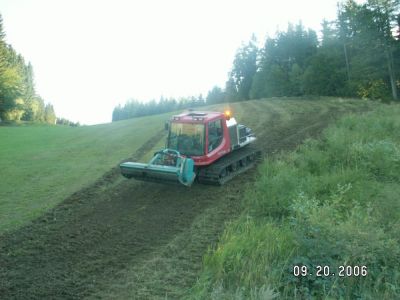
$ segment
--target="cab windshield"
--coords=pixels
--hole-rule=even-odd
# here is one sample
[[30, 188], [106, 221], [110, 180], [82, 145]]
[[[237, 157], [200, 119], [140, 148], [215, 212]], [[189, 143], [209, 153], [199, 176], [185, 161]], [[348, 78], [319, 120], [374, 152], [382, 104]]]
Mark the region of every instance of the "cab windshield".
[[168, 148], [179, 151], [181, 154], [189, 156], [199, 156], [204, 155], [204, 133], [205, 129], [204, 124], [177, 123], [176, 123], [171, 123], [169, 135], [168, 140]]

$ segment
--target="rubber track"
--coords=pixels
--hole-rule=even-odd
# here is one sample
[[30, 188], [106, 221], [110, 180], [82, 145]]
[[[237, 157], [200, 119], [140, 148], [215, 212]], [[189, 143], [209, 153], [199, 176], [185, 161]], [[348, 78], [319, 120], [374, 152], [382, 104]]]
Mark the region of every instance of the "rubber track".
[[[226, 156], [209, 166], [203, 168], [199, 171], [198, 176], [198, 182], [203, 184], [214, 185], [222, 185], [232, 179], [236, 176], [252, 168], [257, 163], [261, 160], [261, 151], [253, 146], [254, 145], [249, 145], [244, 148], [237, 150]], [[230, 170], [227, 175], [221, 178], [220, 175], [223, 170], [228, 168], [232, 165], [236, 163], [243, 159], [246, 159], [247, 163], [245, 166], [238, 167], [235, 171]], [[250, 161], [248, 160], [252, 157], [254, 158]]]

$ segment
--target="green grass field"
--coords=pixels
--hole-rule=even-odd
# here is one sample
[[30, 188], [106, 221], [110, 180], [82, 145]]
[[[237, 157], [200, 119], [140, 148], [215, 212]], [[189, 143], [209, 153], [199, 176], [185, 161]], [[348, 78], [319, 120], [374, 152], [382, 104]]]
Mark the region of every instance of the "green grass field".
[[92, 183], [104, 173], [116, 165], [122, 160], [129, 157], [143, 144], [151, 137], [163, 129], [163, 124], [170, 114], [166, 114], [108, 124], [77, 127], [36, 125], [32, 126], [26, 126], [0, 127], [0, 167], [2, 176], [0, 182], [0, 231], [13, 229], [35, 218], [64, 199], [72, 193]]
[[[368, 174], [359, 164], [355, 171], [345, 165], [354, 154], [343, 154], [352, 140], [359, 141], [354, 146], [357, 155], [387, 155], [391, 160], [398, 147], [389, 141], [388, 134], [381, 143], [363, 147], [363, 143], [385, 132], [391, 134], [398, 125], [395, 121], [381, 122], [386, 112], [381, 104], [353, 99], [297, 99], [275, 98], [234, 103], [229, 105], [238, 121], [252, 127], [267, 161], [257, 171], [252, 170], [222, 187], [194, 185], [190, 188], [160, 185], [123, 179], [116, 168], [120, 161], [131, 157], [141, 161], [149, 161], [154, 151], [164, 146], [164, 123], [173, 113], [93, 126], [73, 127], [28, 125], [0, 128], [0, 244], [2, 248], [0, 255], [0, 294], [42, 298], [53, 297], [123, 299], [205, 298], [228, 299], [234, 297], [267, 298], [278, 293], [289, 298], [294, 296], [291, 292], [296, 290], [300, 298], [307, 295], [307, 289], [321, 291], [321, 287], [330, 289], [332, 295], [342, 288], [311, 280], [306, 287], [289, 276], [290, 264], [305, 257], [316, 245], [306, 235], [320, 215], [328, 217], [322, 227], [333, 231], [315, 240], [330, 244], [335, 239], [356, 239], [358, 233], [363, 234], [362, 226], [368, 226], [371, 235], [367, 237], [378, 251], [396, 255], [395, 224], [389, 236], [379, 222], [385, 219], [389, 228], [396, 214], [397, 181], [370, 182], [359, 173]], [[345, 205], [342, 194], [355, 196], [348, 204], [349, 211], [356, 216], [355, 207], [361, 197], [378, 196], [388, 200], [375, 202], [374, 211], [394, 213], [377, 218], [375, 223], [350, 223], [335, 206], [327, 206], [323, 212], [312, 206], [315, 199], [328, 205], [333, 198]], [[379, 121], [372, 115], [352, 116], [327, 131], [322, 152], [318, 143], [309, 141], [295, 153], [278, 156], [281, 151], [293, 151], [307, 138], [319, 136], [321, 131], [343, 114], [378, 110]], [[397, 169], [390, 165], [390, 160], [383, 160], [377, 174], [395, 176]], [[370, 279], [387, 282], [396, 288], [396, 283], [388, 282], [388, 275], [381, 273]], [[310, 211], [305, 220], [296, 220], [296, 209]], [[371, 286], [390, 295], [390, 285], [382, 289], [379, 284]], [[359, 292], [360, 286], [350, 280], [352, 287], [349, 291]], [[223, 111], [228, 105], [201, 108]], [[209, 247], [215, 249], [206, 256], [202, 272], [202, 258]], [[291, 222], [303, 222], [294, 230]], [[354, 247], [359, 254], [362, 247], [357, 242]], [[339, 227], [329, 226], [330, 222], [343, 224]], [[386, 255], [380, 255], [378, 259], [390, 261]], [[358, 218], [365, 218], [364, 206]], [[339, 217], [340, 222], [336, 222], [329, 213]], [[383, 237], [389, 237], [390, 243], [382, 242]], [[218, 249], [213, 247], [222, 236]], [[313, 263], [323, 262], [311, 256]], [[376, 224], [377, 232], [371, 229], [372, 224]], [[397, 113], [395, 106], [389, 117]], [[223, 233], [227, 221], [232, 222]], [[376, 268], [376, 262], [366, 261]], [[349, 230], [354, 225], [357, 232]], [[346, 125], [352, 128], [348, 134]], [[243, 215], [234, 221], [243, 210]], [[360, 184], [357, 178], [364, 178]]]

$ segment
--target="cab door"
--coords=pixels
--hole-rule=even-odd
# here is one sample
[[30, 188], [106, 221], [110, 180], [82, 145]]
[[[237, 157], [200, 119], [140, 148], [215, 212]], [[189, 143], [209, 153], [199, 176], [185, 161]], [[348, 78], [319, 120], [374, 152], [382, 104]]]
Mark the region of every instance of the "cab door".
[[207, 149], [207, 153], [209, 153], [216, 149], [221, 145], [223, 138], [223, 132], [222, 121], [223, 120], [219, 119], [214, 121], [210, 121], [208, 124], [208, 138]]

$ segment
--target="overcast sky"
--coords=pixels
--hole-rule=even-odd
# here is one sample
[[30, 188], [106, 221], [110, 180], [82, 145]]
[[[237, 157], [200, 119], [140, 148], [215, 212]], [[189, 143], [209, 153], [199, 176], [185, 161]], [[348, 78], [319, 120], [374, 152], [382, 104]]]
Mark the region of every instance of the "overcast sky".
[[110, 122], [113, 108], [131, 98], [140, 100], [157, 99], [161, 96], [174, 97], [205, 94], [215, 85], [224, 86], [237, 48], [255, 33], [261, 44], [267, 35], [273, 36], [277, 29], [286, 30], [288, 22], [297, 23], [300, 19], [305, 26], [320, 31], [322, 19], [333, 20], [336, 16], [336, 0], [287, 0], [273, 1], [251, 0], [238, 1], [230, 0], [219, 1], [205, 0], [200, 1], [180, 0], [104, 1], [96, 0], [0, 0], [0, 9], [8, 42], [33, 65], [37, 92], [47, 101], [54, 105], [57, 116], [87, 124]]

